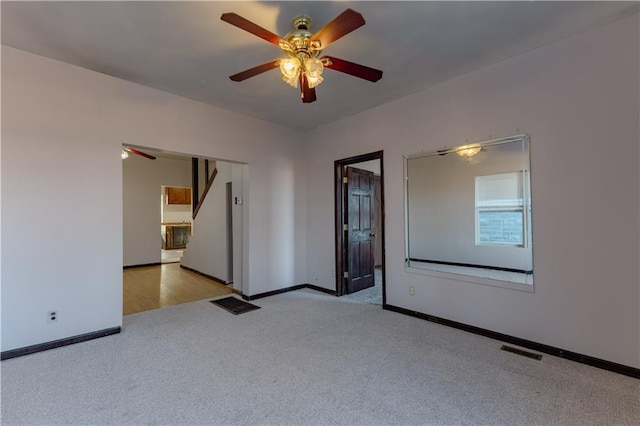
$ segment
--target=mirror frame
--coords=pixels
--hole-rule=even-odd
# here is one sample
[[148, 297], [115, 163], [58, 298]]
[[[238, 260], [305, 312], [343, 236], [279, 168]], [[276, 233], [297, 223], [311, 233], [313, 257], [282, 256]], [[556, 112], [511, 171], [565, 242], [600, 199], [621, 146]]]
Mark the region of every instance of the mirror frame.
[[[530, 136], [526, 132], [515, 135], [499, 138], [437, 150], [403, 156], [404, 164], [404, 215], [405, 271], [419, 274], [452, 279], [459, 281], [469, 282], [530, 292], [534, 293], [533, 268], [533, 233], [531, 220], [532, 214], [531, 171]], [[478, 272], [488, 270], [484, 268], [477, 268], [478, 273], [474, 274], [458, 272], [454, 272], [445, 268], [438, 269], [424, 268], [411, 265], [410, 249], [409, 196], [409, 160], [458, 152], [471, 147], [478, 147], [482, 148], [505, 144], [520, 141], [523, 145], [523, 153], [527, 155], [522, 157], [526, 163], [527, 174], [525, 206], [527, 213], [527, 228], [523, 231], [529, 233], [524, 237], [528, 242], [528, 247], [531, 253], [530, 260], [531, 270], [524, 272], [525, 282], [514, 281], [487, 276]]]

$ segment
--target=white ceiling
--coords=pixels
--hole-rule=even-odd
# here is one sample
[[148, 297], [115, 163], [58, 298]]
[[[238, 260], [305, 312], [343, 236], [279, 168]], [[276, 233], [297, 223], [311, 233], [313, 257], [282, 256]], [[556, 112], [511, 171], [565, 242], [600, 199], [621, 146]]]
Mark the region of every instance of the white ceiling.
[[[150, 1], [23, 2], [1, 1], [1, 43], [120, 78], [294, 128], [307, 129], [331, 122], [438, 84], [466, 73], [637, 12], [639, 2], [554, 2], [518, 1], [476, 2], [363, 1], [285, 2], [258, 1], [242, 2], [159, 2]], [[316, 90], [318, 101], [302, 105], [297, 91], [281, 81], [279, 71], [273, 70], [239, 83], [230, 81], [228, 76], [282, 56], [278, 48], [219, 19], [223, 12], [234, 12], [279, 35], [287, 34], [296, 15], [305, 14], [312, 18], [312, 32], [319, 29], [349, 6], [362, 14], [368, 23], [328, 47], [323, 53], [383, 70], [383, 80], [373, 83], [331, 70], [325, 71], [325, 81]]]

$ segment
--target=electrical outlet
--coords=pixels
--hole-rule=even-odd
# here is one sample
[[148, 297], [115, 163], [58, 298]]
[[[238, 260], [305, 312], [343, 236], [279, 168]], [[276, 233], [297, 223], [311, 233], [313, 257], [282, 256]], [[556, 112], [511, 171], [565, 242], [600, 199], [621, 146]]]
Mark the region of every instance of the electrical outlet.
[[415, 290], [414, 286], [410, 286], [409, 289], [409, 294], [412, 296], [416, 295], [415, 294]]
[[52, 322], [56, 322], [58, 319], [58, 312], [56, 311], [49, 311], [47, 315], [47, 322], [51, 323]]

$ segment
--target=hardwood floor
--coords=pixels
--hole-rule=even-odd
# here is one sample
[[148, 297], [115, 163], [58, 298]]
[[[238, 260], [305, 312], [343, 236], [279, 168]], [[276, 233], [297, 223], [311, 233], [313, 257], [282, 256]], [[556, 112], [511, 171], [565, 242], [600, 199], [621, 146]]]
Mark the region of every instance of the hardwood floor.
[[155, 309], [166, 306], [174, 305], [233, 293], [232, 288], [224, 285], [195, 273], [181, 268], [179, 263], [173, 263], [154, 266], [125, 269], [123, 273], [123, 311], [124, 315]]

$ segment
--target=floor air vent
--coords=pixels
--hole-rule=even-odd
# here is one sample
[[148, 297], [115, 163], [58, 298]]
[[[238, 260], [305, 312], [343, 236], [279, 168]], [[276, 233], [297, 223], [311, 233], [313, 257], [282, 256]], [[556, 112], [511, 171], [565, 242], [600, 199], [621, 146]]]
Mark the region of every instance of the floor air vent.
[[530, 352], [513, 347], [505, 345], [501, 346], [501, 350], [516, 354], [537, 360], [541, 360], [543, 355]]

